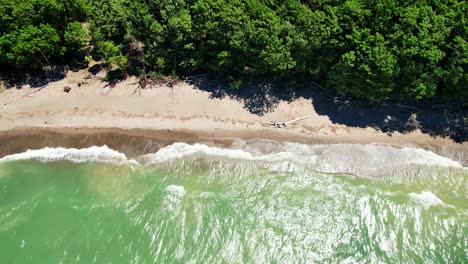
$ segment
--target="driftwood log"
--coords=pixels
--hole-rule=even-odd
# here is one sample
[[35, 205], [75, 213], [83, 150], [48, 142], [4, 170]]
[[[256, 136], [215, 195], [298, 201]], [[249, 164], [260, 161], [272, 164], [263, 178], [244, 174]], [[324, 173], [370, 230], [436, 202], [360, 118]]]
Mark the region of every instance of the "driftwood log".
[[[45, 85], [34, 89], [33, 91], [26, 94], [21, 97], [25, 98], [23, 97], [29, 97], [45, 88], [49, 86]], [[9, 102], [4, 103], [4, 107], [6, 107], [6, 105], [11, 104], [14, 100], [14, 98], [8, 101]]]
[[137, 83], [134, 84], [138, 84], [134, 91], [128, 96], [132, 96], [138, 92], [140, 96], [143, 89], [149, 88], [148, 87], [152, 89], [155, 86], [166, 86], [172, 89], [176, 85], [180, 82], [180, 80], [166, 77], [165, 78], [157, 79], [152, 78], [148, 77], [143, 77], [145, 78], [141, 78]]
[[286, 128], [290, 125], [296, 122], [306, 119], [310, 117], [309, 115], [306, 116], [298, 118], [295, 119], [287, 122], [269, 122], [269, 126], [270, 125], [277, 128]]

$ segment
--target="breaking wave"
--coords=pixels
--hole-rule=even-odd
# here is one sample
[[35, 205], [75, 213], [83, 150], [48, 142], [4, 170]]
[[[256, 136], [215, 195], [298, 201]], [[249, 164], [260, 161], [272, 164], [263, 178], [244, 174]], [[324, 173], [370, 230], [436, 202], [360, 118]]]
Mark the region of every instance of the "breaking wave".
[[175, 143], [160, 149], [155, 153], [143, 155], [141, 159], [144, 164], [159, 164], [178, 159], [208, 156], [212, 158], [223, 158], [233, 160], [244, 160], [283, 164], [282, 168], [287, 167], [291, 171], [291, 166], [300, 165], [305, 165], [323, 173], [346, 173], [364, 176], [380, 176], [413, 166], [430, 166], [462, 168], [462, 165], [458, 162], [426, 150], [408, 147], [398, 148], [386, 145], [368, 144], [344, 144], [310, 145], [291, 143], [282, 143], [274, 150], [267, 151], [247, 145], [242, 145], [235, 149], [227, 149], [198, 144]]
[[61, 160], [65, 160], [77, 163], [80, 163], [90, 161], [98, 162], [117, 163], [117, 164], [130, 162], [131, 163], [136, 163], [136, 161], [127, 159], [126, 155], [110, 148], [104, 145], [105, 146], [94, 146], [87, 148], [78, 149], [74, 148], [64, 148], [60, 147], [56, 148], [52, 148], [48, 147], [35, 150], [27, 150], [26, 152], [10, 155], [0, 158], [0, 162], [20, 160], [27, 160], [31, 159], [38, 160], [42, 162], [48, 162]]
[[[369, 144], [326, 144], [310, 145], [293, 143], [263, 142], [253, 144], [239, 141], [233, 144], [232, 148], [222, 148], [198, 144], [175, 143], [160, 149], [155, 153], [146, 154], [137, 158], [141, 163], [147, 165], [156, 165], [187, 158], [203, 158], [251, 161], [261, 163], [273, 171], [294, 171], [298, 166], [306, 167], [319, 172], [328, 173], [344, 173], [362, 176], [370, 176], [375, 177], [392, 174], [413, 167], [428, 167], [433, 166], [463, 168], [463, 166], [458, 162], [423, 149], [408, 147], [399, 148], [387, 145]], [[104, 145], [80, 149], [70, 148], [44, 148], [11, 155], [0, 158], [0, 162], [33, 159], [45, 162], [64, 160], [79, 163], [88, 161], [120, 164], [127, 163], [139, 164], [134, 160], [128, 159], [125, 154], [116, 151]]]
[[441, 199], [431, 192], [427, 191], [423, 191], [419, 194], [420, 193], [409, 193], [409, 197], [414, 201], [418, 203], [427, 209], [428, 208], [432, 206], [441, 206], [454, 207], [452, 206], [447, 204], [442, 201]]

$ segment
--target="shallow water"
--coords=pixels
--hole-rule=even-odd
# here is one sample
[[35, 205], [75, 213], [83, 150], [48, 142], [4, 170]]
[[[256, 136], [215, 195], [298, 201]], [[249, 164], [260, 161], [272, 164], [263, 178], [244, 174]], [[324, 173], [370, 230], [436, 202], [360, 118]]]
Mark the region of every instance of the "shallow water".
[[468, 263], [468, 171], [458, 163], [426, 151], [415, 149], [396, 149], [385, 146], [365, 145], [329, 145], [311, 146], [295, 144], [255, 147], [241, 143], [229, 150], [201, 145], [175, 144], [131, 162], [122, 154], [103, 147], [82, 150], [48, 149], [6, 157], [0, 161], [0, 262], [5, 263], [309, 263], [320, 262], [343, 263]]

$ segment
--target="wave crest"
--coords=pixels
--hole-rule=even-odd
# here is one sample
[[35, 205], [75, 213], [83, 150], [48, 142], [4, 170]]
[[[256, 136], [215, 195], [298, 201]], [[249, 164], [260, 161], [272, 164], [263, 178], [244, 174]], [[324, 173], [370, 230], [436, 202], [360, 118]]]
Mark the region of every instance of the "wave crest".
[[[460, 163], [427, 150], [409, 147], [398, 148], [387, 145], [367, 144], [330, 144], [310, 145], [294, 143], [282, 143], [276, 142], [276, 146], [265, 152], [261, 148], [246, 144], [234, 145], [235, 148], [226, 148], [212, 147], [202, 144], [175, 143], [160, 149], [155, 153], [146, 154], [140, 157], [142, 164], [155, 165], [188, 157], [207, 157], [234, 160], [246, 160], [261, 163], [275, 171], [293, 171], [298, 166], [304, 166], [323, 173], [348, 173], [361, 176], [378, 176], [391, 175], [395, 172], [402, 171], [412, 166], [431, 166], [463, 168]], [[139, 164], [135, 161], [127, 159], [126, 155], [104, 145], [80, 149], [72, 148], [44, 148], [11, 155], [0, 158], [0, 162], [18, 160], [36, 159], [45, 162], [61, 160], [66, 160], [78, 163], [89, 161], [113, 163], [132, 163]]]
[[419, 166], [462, 167], [460, 163], [426, 150], [408, 147], [398, 148], [387, 145], [367, 144], [332, 144], [310, 145], [294, 143], [278, 143], [279, 147], [265, 154], [252, 146], [235, 144], [239, 149], [227, 149], [198, 144], [175, 143], [160, 149], [155, 153], [143, 155], [141, 159], [146, 164], [157, 164], [188, 157], [206, 156], [219, 158], [234, 159], [272, 163], [281, 163], [288, 162], [288, 164], [305, 165], [323, 173], [349, 173], [361, 176], [382, 176], [412, 166]]
[[451, 167], [462, 167], [460, 163], [439, 155], [427, 150], [408, 147], [398, 148], [386, 145], [381, 145], [371, 144], [367, 145], [359, 144], [334, 144], [332, 145], [321, 145], [313, 148], [317, 157], [317, 167], [319, 171], [329, 173], [349, 173], [361, 175], [369, 175], [371, 176], [380, 175], [385, 172], [391, 172], [400, 170], [410, 166], [428, 166]]
[[422, 191], [422, 193], [409, 193], [409, 197], [414, 201], [420, 204], [426, 209], [427, 209], [432, 206], [445, 206], [452, 207], [454, 206], [448, 205], [441, 200], [441, 199], [431, 192], [427, 191]]
[[34, 150], [28, 150], [25, 152], [10, 155], [0, 158], [0, 162], [20, 160], [27, 160], [31, 159], [38, 160], [42, 162], [48, 162], [52, 161], [65, 160], [77, 163], [87, 162], [88, 161], [115, 163], [136, 163], [136, 161], [127, 159], [126, 155], [110, 148], [105, 145], [103, 146], [94, 146], [87, 148], [78, 149], [74, 148], [64, 148], [60, 147], [56, 148], [52, 148], [48, 147]]

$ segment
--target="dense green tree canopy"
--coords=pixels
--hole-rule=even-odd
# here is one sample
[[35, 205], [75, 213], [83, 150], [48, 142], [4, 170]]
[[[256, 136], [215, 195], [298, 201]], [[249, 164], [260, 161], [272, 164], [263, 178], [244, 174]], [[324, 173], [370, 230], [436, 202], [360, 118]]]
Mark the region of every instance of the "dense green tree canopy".
[[157, 0], [1, 0], [0, 5], [0, 67], [5, 69], [38, 70], [48, 65], [84, 61], [85, 55], [104, 61], [109, 67], [139, 73], [150, 71], [162, 74], [184, 75], [198, 73], [208, 73], [214, 76], [231, 78], [260, 77], [316, 80], [331, 90], [377, 102], [389, 99], [408, 99], [420, 100], [436, 97], [446, 100], [468, 101], [468, 87], [467, 66], [468, 61], [467, 24], [468, 5], [466, 1], [442, 1], [420, 0], [416, 1], [360, 0]]

